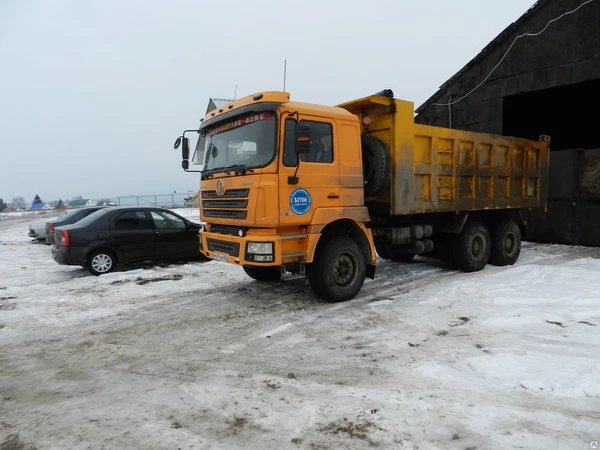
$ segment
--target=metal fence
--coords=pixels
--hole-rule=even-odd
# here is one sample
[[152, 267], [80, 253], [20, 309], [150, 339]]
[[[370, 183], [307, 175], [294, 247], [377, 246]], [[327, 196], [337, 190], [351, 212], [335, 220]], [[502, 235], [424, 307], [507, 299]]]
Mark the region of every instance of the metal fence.
[[195, 192], [188, 192], [186, 193], [158, 194], [146, 195], [136, 195], [118, 196], [117, 201], [119, 206], [159, 206], [168, 208], [185, 207], [185, 199], [195, 196]]

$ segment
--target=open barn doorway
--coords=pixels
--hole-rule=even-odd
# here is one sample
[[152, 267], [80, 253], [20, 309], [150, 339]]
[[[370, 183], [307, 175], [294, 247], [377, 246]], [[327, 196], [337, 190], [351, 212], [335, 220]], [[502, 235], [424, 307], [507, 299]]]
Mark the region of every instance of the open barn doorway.
[[591, 81], [524, 93], [505, 97], [503, 103], [503, 135], [537, 140], [541, 134], [545, 134], [551, 137], [551, 151], [581, 148], [585, 149], [600, 148], [600, 134], [598, 130], [600, 123], [600, 79]]

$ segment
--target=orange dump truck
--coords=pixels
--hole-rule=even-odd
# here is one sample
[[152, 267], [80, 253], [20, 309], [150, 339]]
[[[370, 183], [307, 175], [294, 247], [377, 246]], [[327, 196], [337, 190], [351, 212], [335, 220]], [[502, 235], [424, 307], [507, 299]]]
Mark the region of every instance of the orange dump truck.
[[[238, 265], [253, 279], [267, 281], [305, 275], [314, 293], [328, 301], [346, 301], [358, 295], [366, 277], [374, 278], [377, 258], [404, 263], [421, 254], [440, 258], [447, 267], [470, 272], [481, 270], [486, 264], [513, 265], [520, 253], [522, 235], [526, 225], [520, 213], [522, 209], [544, 207], [547, 198], [549, 137], [543, 136], [537, 141], [414, 124], [414, 103], [393, 98], [388, 90], [334, 107], [292, 101], [286, 92], [264, 92], [242, 98], [205, 115], [198, 130], [187, 130], [176, 142], [176, 149], [182, 143], [183, 169], [190, 171], [193, 164], [202, 165], [200, 187], [200, 219], [207, 224], [200, 232], [200, 251], [211, 259]], [[194, 154], [190, 156], [191, 145], [186, 133], [199, 133]]]

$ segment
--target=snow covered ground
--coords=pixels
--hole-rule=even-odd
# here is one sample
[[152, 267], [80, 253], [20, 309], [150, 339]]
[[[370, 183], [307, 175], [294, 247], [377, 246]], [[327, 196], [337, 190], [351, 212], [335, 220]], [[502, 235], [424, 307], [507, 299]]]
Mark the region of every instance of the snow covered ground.
[[[240, 268], [217, 262], [149, 266], [93, 277], [80, 267], [60, 266], [52, 260], [49, 247], [29, 240], [26, 232], [31, 216], [0, 215], [0, 449], [311, 449], [588, 449], [600, 436], [600, 249], [525, 243], [520, 261], [513, 267], [488, 267], [480, 273], [469, 274], [444, 270], [435, 260], [419, 259], [407, 265], [380, 261], [376, 280], [367, 280], [357, 299], [341, 304], [324, 303], [312, 294], [304, 280], [262, 284], [248, 278]], [[197, 221], [197, 209], [177, 211]]]

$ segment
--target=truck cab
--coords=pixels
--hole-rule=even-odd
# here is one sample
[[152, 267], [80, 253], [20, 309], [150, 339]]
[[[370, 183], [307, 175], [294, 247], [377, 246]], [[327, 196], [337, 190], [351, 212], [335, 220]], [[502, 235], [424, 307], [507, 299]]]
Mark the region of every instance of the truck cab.
[[[365, 223], [369, 221], [369, 213], [364, 204], [364, 186], [360, 142], [361, 129], [357, 116], [341, 108], [289, 101], [289, 94], [284, 92], [264, 92], [240, 99], [206, 115], [197, 131], [200, 136], [193, 155], [189, 156], [189, 143], [183, 135], [183, 165], [189, 169], [191, 163], [202, 164], [199, 198], [200, 202], [200, 218], [206, 225], [200, 233], [201, 251], [208, 258], [242, 266], [248, 275], [260, 281], [268, 281], [292, 274], [307, 275], [312, 288], [322, 297], [335, 301], [346, 300], [355, 296], [362, 286], [365, 276], [374, 277], [376, 255], [372, 235]], [[336, 269], [322, 267], [323, 252], [331, 254], [333, 248], [338, 249], [330, 262]]]

